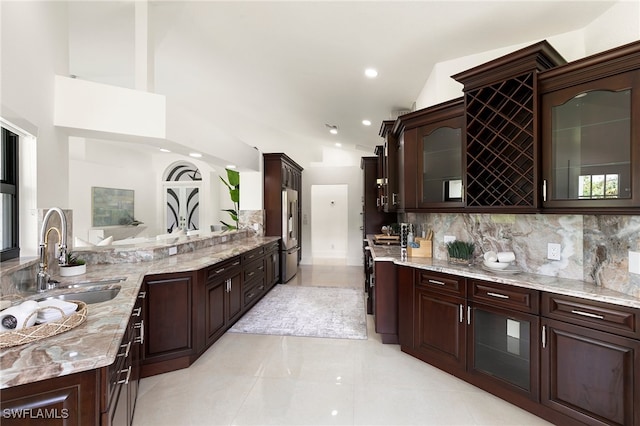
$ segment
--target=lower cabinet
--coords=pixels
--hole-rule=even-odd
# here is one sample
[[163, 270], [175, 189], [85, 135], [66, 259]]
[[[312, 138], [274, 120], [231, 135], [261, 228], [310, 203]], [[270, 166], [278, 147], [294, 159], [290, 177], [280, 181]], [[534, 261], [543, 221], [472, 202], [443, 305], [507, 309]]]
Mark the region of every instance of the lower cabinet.
[[412, 268], [404, 265], [396, 267], [398, 338], [402, 351], [429, 363], [555, 424], [570, 425], [640, 425], [640, 310], [515, 286]]
[[280, 282], [280, 274], [279, 247], [279, 240], [265, 247], [265, 282], [268, 290], [276, 284]]
[[373, 313], [376, 333], [380, 334], [382, 342], [386, 344], [393, 344], [398, 343], [398, 298], [396, 268], [395, 264], [390, 261], [374, 261], [373, 272], [373, 276], [371, 280], [374, 295], [373, 300]]
[[142, 377], [188, 367], [192, 361], [192, 357], [196, 356], [196, 335], [194, 326], [197, 322], [197, 311], [194, 307], [199, 296], [194, 272], [146, 276], [142, 286], [146, 293], [144, 309], [146, 314], [144, 351], [142, 370]]
[[[582, 423], [592, 425], [640, 425], [640, 341], [637, 336], [640, 331], [637, 324], [640, 320], [637, 310], [587, 301], [570, 297], [545, 294], [543, 300], [542, 334], [543, 338], [541, 376], [541, 403]], [[616, 334], [609, 332], [610, 328], [617, 330]]]
[[54, 378], [0, 390], [0, 407], [2, 411], [2, 425], [14, 425], [18, 426], [33, 425], [60, 425], [69, 426], [92, 425], [100, 424], [100, 399], [98, 391], [100, 376], [100, 370], [90, 370], [83, 372]]
[[241, 277], [240, 258], [236, 257], [222, 264], [217, 264], [206, 269], [205, 272], [205, 316], [204, 314], [206, 348], [221, 336], [228, 328], [231, 323], [236, 321], [240, 316], [242, 312], [242, 296], [243, 298]]
[[464, 297], [466, 287], [465, 278], [459, 278], [443, 274], [419, 272], [417, 274], [414, 293], [414, 313], [415, 319], [414, 328], [413, 351], [421, 358], [446, 371], [464, 370], [466, 361], [466, 325], [464, 321], [465, 308], [466, 304]]

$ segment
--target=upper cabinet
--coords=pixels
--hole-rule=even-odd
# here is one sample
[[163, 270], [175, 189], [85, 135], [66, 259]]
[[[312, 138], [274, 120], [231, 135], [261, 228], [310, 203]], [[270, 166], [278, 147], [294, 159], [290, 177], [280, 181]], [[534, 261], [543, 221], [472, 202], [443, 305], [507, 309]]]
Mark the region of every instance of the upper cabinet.
[[464, 206], [464, 182], [466, 178], [464, 171], [464, 105], [463, 98], [453, 100], [401, 116], [395, 123], [394, 132], [401, 143], [404, 166], [400, 174], [402, 185], [401, 197], [404, 201], [404, 210], [450, 211]]
[[382, 124], [379, 134], [384, 140], [384, 145], [377, 148], [376, 152], [379, 156], [381, 176], [379, 176], [380, 194], [380, 202], [381, 210], [388, 212], [395, 212], [403, 207], [401, 203], [399, 174], [398, 171], [402, 169], [399, 160], [400, 156], [398, 140], [391, 130], [395, 122], [391, 120], [385, 120]]
[[516, 212], [531, 212], [540, 208], [539, 186], [538, 100], [537, 73], [567, 63], [547, 42], [543, 41], [458, 74], [451, 77], [464, 85], [466, 140], [466, 207], [479, 211], [510, 210]]
[[544, 208], [569, 211], [596, 211], [611, 212], [619, 208], [621, 212], [640, 206], [640, 129], [638, 125], [638, 112], [640, 108], [640, 43], [636, 42], [556, 68], [540, 75], [540, 90], [542, 94], [543, 186]]

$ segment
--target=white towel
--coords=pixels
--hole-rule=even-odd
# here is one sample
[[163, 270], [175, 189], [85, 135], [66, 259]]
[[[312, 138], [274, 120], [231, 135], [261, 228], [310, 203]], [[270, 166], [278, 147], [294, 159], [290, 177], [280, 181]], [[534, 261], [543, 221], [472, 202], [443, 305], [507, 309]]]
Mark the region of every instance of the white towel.
[[37, 318], [37, 323], [44, 323], [53, 321], [61, 318], [63, 316], [58, 309], [43, 309], [49, 307], [57, 307], [63, 310], [65, 316], [70, 315], [76, 311], [78, 305], [74, 303], [68, 302], [58, 299], [48, 299], [38, 303], [41, 309], [38, 313]]

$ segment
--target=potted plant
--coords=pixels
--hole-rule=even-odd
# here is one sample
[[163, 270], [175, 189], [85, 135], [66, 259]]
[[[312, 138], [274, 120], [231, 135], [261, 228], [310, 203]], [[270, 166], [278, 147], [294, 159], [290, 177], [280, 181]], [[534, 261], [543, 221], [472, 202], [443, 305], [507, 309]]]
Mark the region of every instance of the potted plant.
[[475, 245], [474, 243], [455, 240], [451, 242], [446, 243], [447, 250], [448, 254], [448, 260], [450, 263], [457, 264], [471, 265], [473, 262], [473, 257], [475, 249]]
[[83, 259], [79, 259], [76, 254], [71, 251], [67, 253], [66, 265], [60, 265], [60, 275], [66, 277], [80, 275], [86, 273], [86, 263]]
[[228, 181], [221, 176], [220, 177], [221, 181], [228, 187], [231, 201], [232, 201], [234, 208], [232, 209], [228, 209], [222, 210], [228, 212], [231, 218], [235, 223], [235, 225], [227, 223], [221, 220], [220, 222], [222, 223], [226, 230], [237, 230], [239, 223], [239, 202], [240, 180], [240, 175], [238, 171], [227, 169], [226, 170]]

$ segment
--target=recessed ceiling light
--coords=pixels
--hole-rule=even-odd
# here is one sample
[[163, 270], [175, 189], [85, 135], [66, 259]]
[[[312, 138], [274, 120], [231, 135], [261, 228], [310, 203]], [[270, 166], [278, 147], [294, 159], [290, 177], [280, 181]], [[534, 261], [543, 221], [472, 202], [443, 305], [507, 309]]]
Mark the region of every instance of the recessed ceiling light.
[[335, 144], [336, 147], [341, 147], [342, 145], [342, 144], [338, 142], [336, 143]]
[[364, 119], [363, 121], [362, 119], [362, 124], [366, 126], [370, 126], [372, 124], [370, 120]]
[[371, 68], [367, 68], [365, 71], [365, 76], [367, 76], [369, 78], [374, 78], [378, 76], [378, 73], [376, 69]]
[[234, 169], [237, 167], [234, 165], [226, 165], [226, 167], [224, 168], [229, 169]]
[[164, 148], [160, 148], [160, 151], [163, 152], [168, 153], [172, 151], [169, 150]]
[[197, 153], [193, 152], [195, 153], [191, 153], [188, 155], [194, 158], [201, 158], [203, 154]]
[[333, 128], [329, 130], [330, 133], [335, 135], [339, 133], [338, 132], [337, 128]]

